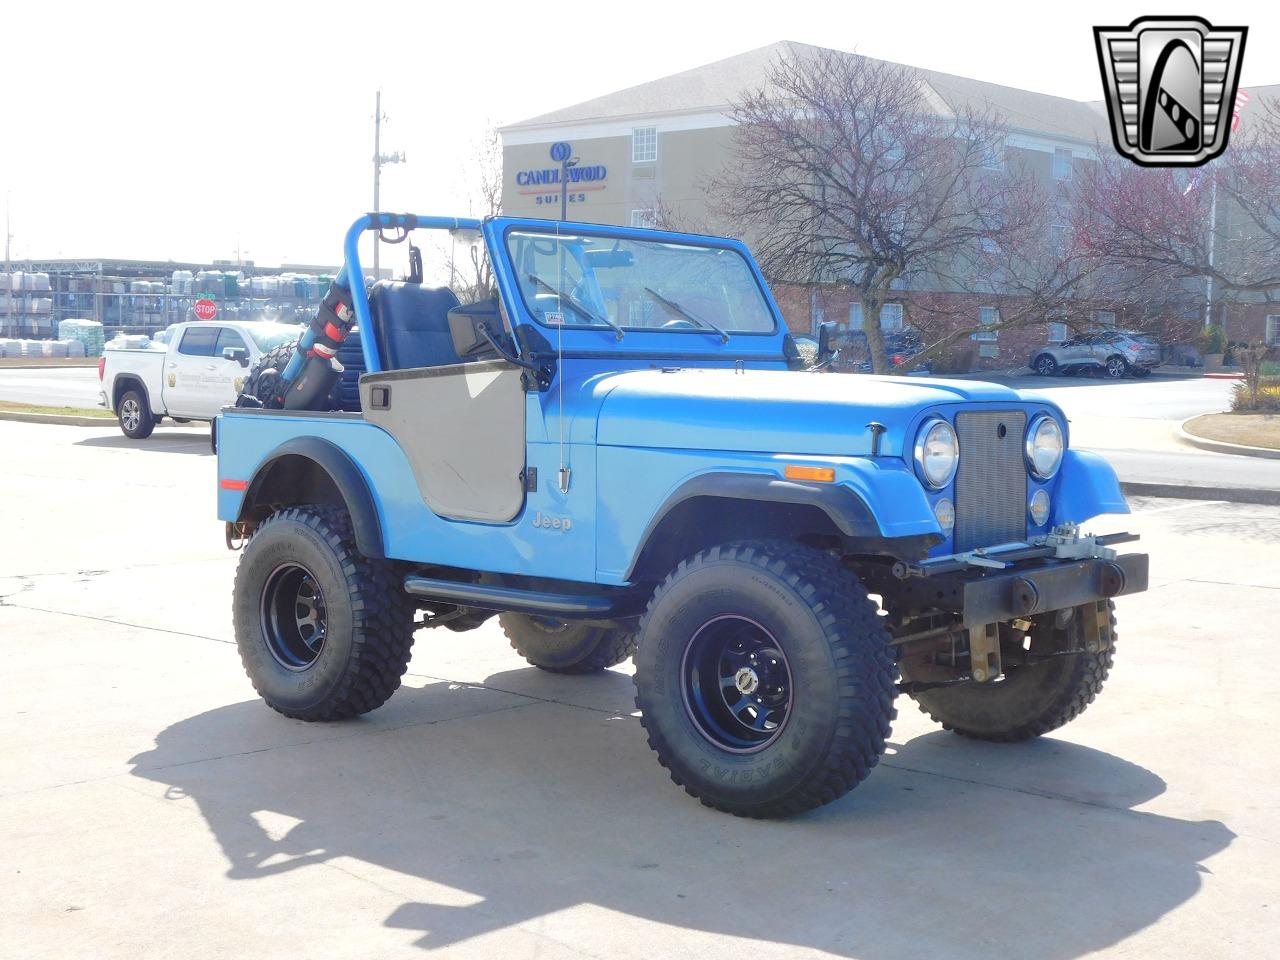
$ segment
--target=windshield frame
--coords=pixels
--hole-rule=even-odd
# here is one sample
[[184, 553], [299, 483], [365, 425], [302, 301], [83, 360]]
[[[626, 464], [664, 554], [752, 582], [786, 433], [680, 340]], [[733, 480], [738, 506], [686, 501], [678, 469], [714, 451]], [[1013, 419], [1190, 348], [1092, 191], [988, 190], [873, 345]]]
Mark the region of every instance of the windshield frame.
[[[528, 302], [524, 286], [516, 275], [511, 242], [511, 233], [535, 234], [553, 240], [567, 236], [576, 236], [688, 247], [729, 252], [739, 258], [753, 284], [760, 303], [773, 324], [769, 330], [727, 330], [731, 338], [730, 344], [740, 338], [777, 339], [786, 329], [785, 322], [753, 258], [740, 242], [715, 237], [597, 224], [522, 219], [504, 224], [500, 236], [504, 260], [512, 267], [515, 300], [519, 303], [524, 319], [543, 331], [573, 333], [604, 331], [613, 340], [614, 331], [604, 324], [578, 323], [548, 324], [543, 321]], [[710, 343], [713, 339], [712, 351], [724, 348], [725, 344], [713, 329], [695, 325], [673, 328], [632, 326], [617, 320], [617, 324], [629, 339], [635, 337], [646, 339], [653, 335], [694, 335]]]

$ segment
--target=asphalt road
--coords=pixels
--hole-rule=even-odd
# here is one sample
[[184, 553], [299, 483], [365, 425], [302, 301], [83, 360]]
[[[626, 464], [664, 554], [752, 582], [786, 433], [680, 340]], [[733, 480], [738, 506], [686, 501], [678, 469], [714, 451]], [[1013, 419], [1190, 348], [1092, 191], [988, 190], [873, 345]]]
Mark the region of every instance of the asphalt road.
[[1280, 872], [1280, 788], [1275, 701], [1280, 676], [1271, 626], [1280, 596], [1280, 509], [1164, 500], [1134, 502], [1136, 513], [1097, 526], [1138, 531], [1152, 557], [1152, 591], [1120, 600], [1117, 663], [1101, 697], [1071, 726], [1019, 746], [975, 743], [941, 731], [902, 699], [889, 753], [867, 781], [843, 800], [789, 822], [753, 822], [707, 811], [672, 785], [649, 751], [634, 713], [628, 668], [593, 677], [554, 677], [523, 665], [491, 623], [467, 634], [421, 631], [405, 686], [387, 705], [360, 721], [318, 726], [283, 719], [260, 704], [242, 673], [233, 642], [228, 603], [235, 563], [214, 517], [214, 466], [203, 437], [174, 431], [137, 446], [113, 431], [0, 422], [0, 447], [23, 454], [3, 460], [6, 495], [0, 507], [0, 943], [7, 958], [190, 958], [560, 958], [943, 958], [949, 960], [1271, 956], [1280, 933], [1275, 884]]
[[70, 368], [40, 368], [22, 369], [0, 368], [0, 400], [51, 406], [68, 406], [82, 408], [97, 407], [100, 384], [96, 368], [90, 367]]

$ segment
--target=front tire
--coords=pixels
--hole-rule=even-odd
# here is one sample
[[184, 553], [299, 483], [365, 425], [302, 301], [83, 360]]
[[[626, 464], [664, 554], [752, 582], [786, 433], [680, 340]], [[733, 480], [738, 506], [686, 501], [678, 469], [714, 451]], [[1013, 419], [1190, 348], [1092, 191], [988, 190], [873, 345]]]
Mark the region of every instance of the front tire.
[[415, 608], [389, 562], [360, 556], [347, 514], [333, 507], [306, 506], [279, 510], [258, 527], [244, 549], [236, 574], [233, 596], [234, 629], [242, 663], [254, 687], [270, 707], [288, 717], [309, 721], [349, 719], [377, 708], [397, 689], [408, 666], [413, 638]]
[[837, 799], [863, 780], [883, 753], [894, 712], [896, 670], [878, 610], [856, 578], [829, 554], [794, 544], [761, 540], [710, 548], [681, 563], [656, 592], [642, 621], [636, 664], [637, 703], [650, 745], [675, 782], [706, 805], [738, 815], [764, 817], [793, 815]]
[[631, 657], [636, 648], [636, 634], [630, 631], [606, 628], [584, 623], [572, 623], [541, 617], [506, 612], [499, 615], [499, 621], [513, 648], [532, 665], [550, 672], [566, 674], [583, 674], [599, 672], [616, 665]]
[[[1058, 728], [1078, 717], [1098, 695], [1113, 663], [1115, 635], [1114, 603], [1106, 601], [1105, 621], [1109, 626], [1109, 639], [1096, 654], [1087, 652], [1054, 656], [1070, 650], [1084, 650], [1089, 642], [1101, 639], [1085, 637], [1085, 607], [1074, 608], [1069, 623], [1059, 627], [1054, 613], [1033, 620], [1029, 652], [1032, 662], [1010, 666], [1024, 654], [1020, 645], [1002, 652], [1006, 675], [997, 681], [948, 686], [911, 695], [923, 711], [945, 728], [969, 738], [1010, 743], [1039, 736]], [[912, 671], [904, 664], [903, 675], [912, 680]]]
[[149, 403], [144, 393], [136, 388], [123, 393], [117, 408], [117, 414], [120, 427], [125, 436], [137, 440], [145, 439], [151, 435], [157, 422], [150, 409]]
[[1042, 354], [1036, 360], [1034, 366], [1035, 372], [1040, 375], [1048, 377], [1053, 376], [1058, 372], [1058, 365], [1055, 359], [1051, 356], [1047, 354]]

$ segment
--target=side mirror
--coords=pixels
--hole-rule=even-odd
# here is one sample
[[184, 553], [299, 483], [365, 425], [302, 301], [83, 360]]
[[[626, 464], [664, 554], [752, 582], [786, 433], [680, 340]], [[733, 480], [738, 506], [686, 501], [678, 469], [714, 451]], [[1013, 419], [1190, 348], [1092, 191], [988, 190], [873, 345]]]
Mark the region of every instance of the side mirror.
[[817, 353], [817, 365], [825, 365], [834, 360], [837, 354], [837, 349], [834, 344], [837, 333], [837, 325], [835, 321], [827, 321], [820, 324], [818, 330]]
[[482, 328], [487, 329], [493, 337], [502, 337], [502, 324], [496, 299], [485, 299], [469, 305], [455, 307], [449, 310], [447, 317], [454, 348], [458, 356], [464, 360], [485, 353], [494, 353], [494, 348], [489, 338], [484, 335]]
[[223, 350], [222, 355], [224, 359], [237, 362], [241, 366], [246, 368], [249, 364], [249, 352], [246, 348], [240, 347], [228, 347]]
[[789, 370], [803, 370], [812, 369], [818, 362], [818, 342], [809, 336], [797, 336], [789, 333], [784, 337], [783, 348]]

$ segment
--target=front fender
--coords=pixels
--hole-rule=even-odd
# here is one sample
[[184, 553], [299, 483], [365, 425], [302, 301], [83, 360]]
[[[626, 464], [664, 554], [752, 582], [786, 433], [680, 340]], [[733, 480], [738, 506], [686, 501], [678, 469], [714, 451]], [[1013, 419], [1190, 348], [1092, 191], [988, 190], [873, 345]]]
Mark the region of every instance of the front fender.
[[1091, 452], [1067, 449], [1057, 477], [1057, 485], [1052, 514], [1052, 525], [1069, 522], [1083, 523], [1099, 515], [1109, 513], [1126, 514], [1130, 512], [1115, 471], [1102, 456]]

